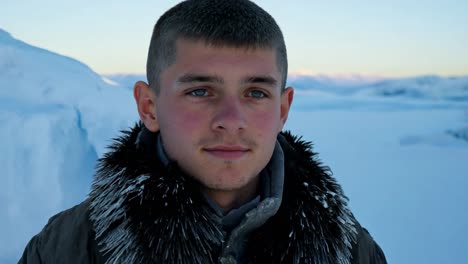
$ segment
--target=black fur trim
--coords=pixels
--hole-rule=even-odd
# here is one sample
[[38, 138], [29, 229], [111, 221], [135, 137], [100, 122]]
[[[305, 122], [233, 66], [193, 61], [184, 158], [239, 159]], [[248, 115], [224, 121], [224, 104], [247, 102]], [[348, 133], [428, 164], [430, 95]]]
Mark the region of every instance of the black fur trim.
[[245, 262], [266, 263], [298, 263], [333, 264], [337, 263], [344, 264], [351, 263], [351, 249], [356, 240], [357, 232], [355, 226], [355, 220], [347, 206], [347, 198], [335, 179], [331, 177], [331, 172], [328, 167], [323, 166], [316, 159], [317, 154], [311, 151], [312, 144], [294, 136], [287, 132], [283, 132], [278, 138], [282, 146], [285, 157], [285, 179], [282, 204], [277, 214], [273, 217], [253, 235], [249, 244]]
[[[115, 140], [108, 153], [100, 160], [90, 196], [91, 202], [90, 217], [95, 229], [101, 252], [105, 255], [108, 263], [118, 262], [129, 263], [215, 263], [223, 243], [221, 220], [206, 203], [199, 190], [198, 183], [183, 173], [175, 162], [166, 167], [153, 155], [149, 155], [148, 151], [136, 144], [142, 126], [140, 122], [131, 131], [123, 132], [123, 136]], [[276, 215], [252, 234], [245, 257], [245, 263], [351, 263], [351, 248], [356, 240], [355, 221], [347, 206], [347, 199], [344, 195], [341, 188], [332, 177], [329, 169], [316, 160], [316, 154], [311, 151], [311, 144], [286, 132], [280, 134], [278, 138], [285, 156], [285, 180], [282, 205]]]

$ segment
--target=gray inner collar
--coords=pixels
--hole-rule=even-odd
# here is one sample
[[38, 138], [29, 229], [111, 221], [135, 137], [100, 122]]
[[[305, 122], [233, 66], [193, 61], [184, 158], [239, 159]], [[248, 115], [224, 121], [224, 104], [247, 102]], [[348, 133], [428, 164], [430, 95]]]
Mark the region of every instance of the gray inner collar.
[[251, 232], [263, 225], [269, 218], [276, 214], [281, 204], [284, 181], [284, 156], [283, 151], [278, 141], [277, 140], [275, 147], [274, 152], [270, 161], [260, 175], [267, 180], [262, 181], [262, 198], [256, 207], [250, 210], [240, 219], [240, 223], [235, 226], [230, 233], [219, 258], [221, 263], [235, 263], [241, 259], [244, 254], [246, 244]]

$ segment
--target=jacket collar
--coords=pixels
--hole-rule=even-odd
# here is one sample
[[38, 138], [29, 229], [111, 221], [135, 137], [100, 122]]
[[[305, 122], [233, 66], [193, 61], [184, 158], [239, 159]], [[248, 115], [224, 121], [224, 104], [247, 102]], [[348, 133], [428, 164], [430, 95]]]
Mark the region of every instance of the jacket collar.
[[[100, 249], [109, 263], [117, 262], [140, 263], [215, 263], [222, 250], [223, 242], [223, 235], [220, 216], [215, 214], [199, 191], [198, 183], [190, 177], [186, 176], [173, 161], [165, 167], [155, 155], [149, 155], [143, 144], [135, 144], [143, 125], [137, 124], [133, 129], [127, 131], [110, 146], [110, 151], [100, 159], [90, 195], [90, 218], [93, 224]], [[271, 263], [350, 263], [352, 246], [356, 239], [355, 221], [347, 206], [347, 199], [327, 168], [322, 166], [316, 159], [316, 154], [311, 151], [311, 144], [293, 136], [289, 133], [282, 133], [277, 137], [284, 152], [285, 163], [285, 176], [283, 200], [277, 213], [258, 229], [254, 231], [247, 247], [246, 262]]]

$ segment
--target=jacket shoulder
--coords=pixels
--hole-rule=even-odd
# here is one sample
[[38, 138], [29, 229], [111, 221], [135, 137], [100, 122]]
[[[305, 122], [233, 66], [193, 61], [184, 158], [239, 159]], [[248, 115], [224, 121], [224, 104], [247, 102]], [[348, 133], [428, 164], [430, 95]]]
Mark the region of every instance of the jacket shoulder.
[[89, 220], [89, 201], [87, 200], [78, 205], [61, 212], [50, 218], [48, 222], [41, 232], [32, 238], [26, 247], [19, 263], [98, 263], [100, 258], [91, 222]]
[[382, 250], [378, 244], [374, 240], [370, 234], [367, 229], [366, 229], [356, 222], [357, 231], [358, 231], [356, 243], [353, 247], [352, 252], [352, 264], [386, 264], [387, 262], [384, 254]]

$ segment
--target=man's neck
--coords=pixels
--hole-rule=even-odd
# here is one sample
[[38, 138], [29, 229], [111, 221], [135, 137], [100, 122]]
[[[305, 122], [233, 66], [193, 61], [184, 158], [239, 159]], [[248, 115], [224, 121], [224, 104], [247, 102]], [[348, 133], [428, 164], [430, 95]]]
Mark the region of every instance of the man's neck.
[[233, 209], [235, 209], [241, 206], [254, 199], [258, 195], [259, 191], [259, 186], [260, 178], [258, 177], [251, 182], [245, 186], [240, 189], [236, 190], [227, 191], [215, 190], [206, 188], [202, 190], [206, 196], [213, 201], [226, 213]]

